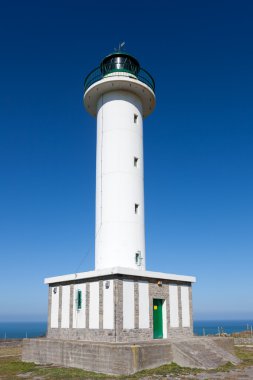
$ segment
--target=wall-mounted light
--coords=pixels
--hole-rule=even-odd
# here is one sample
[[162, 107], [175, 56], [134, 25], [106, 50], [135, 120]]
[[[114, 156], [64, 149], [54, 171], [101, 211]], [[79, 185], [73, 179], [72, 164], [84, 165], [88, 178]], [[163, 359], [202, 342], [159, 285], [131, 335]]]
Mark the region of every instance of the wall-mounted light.
[[110, 281], [108, 279], [105, 283], [105, 288], [108, 289], [109, 289], [110, 285]]
[[57, 292], [57, 287], [54, 287], [53, 289], [53, 293], [56, 294]]
[[162, 287], [162, 281], [160, 279], [157, 283], [158, 286]]
[[143, 259], [141, 255], [141, 251], [137, 251], [135, 254], [135, 263], [137, 266], [141, 266], [142, 262]]

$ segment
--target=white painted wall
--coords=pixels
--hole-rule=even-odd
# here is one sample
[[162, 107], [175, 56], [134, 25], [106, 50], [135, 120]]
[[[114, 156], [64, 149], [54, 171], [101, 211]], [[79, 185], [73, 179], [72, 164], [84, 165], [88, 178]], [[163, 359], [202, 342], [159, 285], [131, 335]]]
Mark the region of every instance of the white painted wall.
[[[118, 90], [106, 93], [98, 100], [97, 115], [97, 147], [96, 170], [96, 223], [95, 264], [96, 270], [117, 266], [145, 270], [145, 246], [144, 213], [143, 148], [143, 128], [142, 105], [138, 97], [131, 92]], [[135, 255], [138, 250], [143, 258], [141, 266], [136, 265]], [[135, 204], [139, 204], [139, 212], [136, 216], [134, 209]], [[134, 156], [139, 159], [137, 169], [134, 165]], [[138, 116], [137, 123], [134, 123], [134, 113]]]
[[[115, 319], [114, 310], [114, 281], [112, 280], [107, 280], [103, 282], [103, 329], [114, 329], [114, 317]], [[109, 288], [105, 285], [109, 284]]]
[[[85, 328], [86, 326], [86, 284], [76, 284], [74, 285], [73, 298], [73, 328]], [[81, 290], [82, 294], [82, 308], [78, 310], [77, 307], [77, 294], [78, 290]]]
[[[58, 328], [58, 324], [59, 306], [59, 287], [51, 287], [51, 328]], [[54, 293], [54, 289], [56, 289], [56, 293]]]
[[190, 327], [190, 312], [189, 293], [189, 287], [187, 286], [181, 286], [181, 295], [182, 313], [182, 326], [185, 327]]
[[169, 298], [170, 322], [170, 327], [179, 327], [179, 317], [178, 298], [178, 286], [176, 285], [169, 285]]
[[123, 280], [123, 329], [133, 329], [135, 326], [135, 312], [134, 307], [135, 309], [134, 294], [134, 282], [130, 280]]
[[138, 284], [139, 290], [139, 328], [149, 328], [150, 324], [149, 317], [149, 286], [148, 282], [144, 281], [140, 281]]
[[164, 300], [162, 304], [162, 310], [163, 326], [163, 339], [166, 339], [167, 337], [167, 313], [166, 300]]
[[61, 328], [69, 328], [69, 324], [70, 308], [70, 287], [69, 285], [66, 285], [62, 286], [62, 305], [61, 324]]
[[89, 328], [92, 329], [99, 329], [99, 282], [94, 282], [90, 283], [90, 294], [89, 313]]

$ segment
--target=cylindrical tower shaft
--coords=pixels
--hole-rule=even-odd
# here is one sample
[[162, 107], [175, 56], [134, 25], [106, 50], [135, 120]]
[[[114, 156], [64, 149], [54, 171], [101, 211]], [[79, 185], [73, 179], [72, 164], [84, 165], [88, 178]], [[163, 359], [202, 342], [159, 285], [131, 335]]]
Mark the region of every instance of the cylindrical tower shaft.
[[141, 69], [137, 60], [125, 53], [119, 52], [106, 57], [100, 66], [88, 75], [85, 82], [84, 104], [88, 112], [97, 117], [97, 148], [96, 171], [96, 221], [95, 244], [95, 269], [99, 270], [112, 267], [121, 267], [145, 270], [145, 234], [144, 211], [143, 118], [151, 113], [155, 106], [154, 83], [153, 79], [145, 70]]
[[96, 242], [95, 255], [96, 269], [116, 266], [145, 269], [145, 243], [144, 220], [144, 196], [143, 173], [143, 148], [142, 125], [142, 105], [140, 100], [135, 94], [128, 91], [121, 91], [117, 90], [103, 94], [98, 101], [97, 124], [97, 158], [96, 181]]

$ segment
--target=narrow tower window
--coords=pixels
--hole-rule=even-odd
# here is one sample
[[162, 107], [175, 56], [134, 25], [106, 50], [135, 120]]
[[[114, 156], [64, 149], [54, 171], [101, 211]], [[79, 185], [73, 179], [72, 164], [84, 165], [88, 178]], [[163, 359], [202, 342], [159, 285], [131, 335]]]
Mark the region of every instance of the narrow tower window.
[[134, 167], [136, 167], [136, 169], [139, 165], [139, 159], [136, 157], [134, 157]]
[[139, 204], [135, 204], [135, 214], [138, 214], [139, 212]]
[[82, 292], [83, 291], [79, 290], [77, 292], [77, 308], [79, 311], [82, 307]]
[[137, 124], [138, 116], [137, 114], [134, 114], [134, 123]]

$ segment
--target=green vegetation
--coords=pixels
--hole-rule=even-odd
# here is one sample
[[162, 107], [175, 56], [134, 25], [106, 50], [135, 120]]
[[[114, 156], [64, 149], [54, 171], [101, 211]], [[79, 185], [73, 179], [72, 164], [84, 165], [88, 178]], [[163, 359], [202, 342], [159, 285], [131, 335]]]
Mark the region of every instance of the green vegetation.
[[226, 372], [227, 372], [235, 368], [236, 368], [236, 366], [230, 362], [227, 363], [215, 369], [208, 370], [207, 372], [209, 373]]
[[171, 364], [164, 365], [153, 369], [149, 369], [141, 371], [133, 375], [129, 376], [123, 376], [120, 378], [129, 379], [138, 379], [149, 376], [161, 376], [172, 375], [176, 376], [183, 375], [195, 374], [203, 372], [203, 370], [195, 368], [181, 367], [175, 363], [169, 363]]
[[235, 352], [238, 357], [242, 360], [241, 364], [238, 366], [243, 367], [253, 366], [253, 347], [251, 346], [236, 346], [235, 348]]
[[19, 374], [27, 374], [27, 378], [39, 377], [43, 378], [47, 380], [52, 379], [86, 379], [97, 378], [110, 379], [107, 375], [93, 373], [93, 372], [84, 371], [80, 369], [65, 368], [53, 366], [45, 366], [37, 365], [33, 363], [26, 363], [22, 362], [19, 358], [7, 357], [5, 358], [0, 358], [0, 379], [20, 379]]
[[11, 357], [7, 357], [5, 358], [0, 358], [0, 378], [9, 379], [16, 378], [12, 376], [22, 373], [30, 372], [36, 368], [36, 365], [32, 363], [24, 363], [19, 360], [16, 358]]

